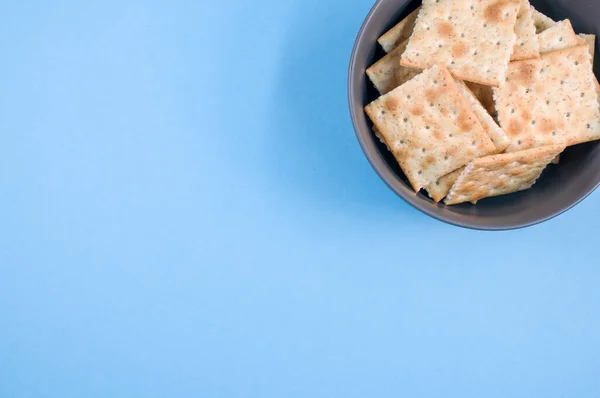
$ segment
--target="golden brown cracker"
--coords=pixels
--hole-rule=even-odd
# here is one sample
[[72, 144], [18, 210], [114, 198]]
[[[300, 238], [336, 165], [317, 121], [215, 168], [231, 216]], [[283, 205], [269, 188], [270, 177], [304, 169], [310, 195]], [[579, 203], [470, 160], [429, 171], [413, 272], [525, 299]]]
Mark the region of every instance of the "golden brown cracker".
[[403, 66], [421, 69], [425, 69], [437, 64], [446, 65], [454, 76], [463, 80], [497, 87], [504, 79], [516, 38], [514, 28], [521, 2], [517, 0], [458, 0], [452, 1], [424, 0], [406, 50], [400, 60]]
[[511, 63], [505, 82], [499, 88], [493, 89], [501, 128], [509, 135], [512, 142], [506, 152], [513, 152], [546, 145], [564, 144], [568, 146], [590, 141], [600, 139], [600, 114], [594, 76], [592, 72], [588, 48], [584, 45], [545, 54], [539, 59]]
[[465, 165], [471, 160], [494, 151], [495, 147], [460, 92], [448, 70], [443, 66], [434, 66], [397, 88], [366, 106], [365, 111], [374, 123], [412, 185], [416, 192], [435, 181], [441, 177]]
[[476, 202], [485, 198], [513, 193], [531, 188], [549, 163], [564, 150], [564, 146], [558, 145], [552, 145], [516, 152], [489, 156], [477, 159], [471, 162], [459, 177], [446, 198], [445, 203], [451, 205], [469, 202]]

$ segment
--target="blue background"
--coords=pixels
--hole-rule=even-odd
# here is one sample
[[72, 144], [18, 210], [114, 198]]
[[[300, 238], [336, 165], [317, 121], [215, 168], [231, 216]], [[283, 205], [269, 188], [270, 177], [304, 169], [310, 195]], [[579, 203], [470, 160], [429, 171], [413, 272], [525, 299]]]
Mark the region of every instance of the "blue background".
[[342, 0], [96, 1], [3, 1], [0, 6], [0, 133], [0, 397], [579, 397], [600, 397], [600, 267], [598, 259], [599, 192], [570, 212], [541, 226], [507, 233], [486, 233], [457, 229], [424, 216], [400, 200], [380, 181], [361, 152], [350, 123], [346, 99], [346, 72], [354, 37], [372, 4], [370, 0], [348, 2]]

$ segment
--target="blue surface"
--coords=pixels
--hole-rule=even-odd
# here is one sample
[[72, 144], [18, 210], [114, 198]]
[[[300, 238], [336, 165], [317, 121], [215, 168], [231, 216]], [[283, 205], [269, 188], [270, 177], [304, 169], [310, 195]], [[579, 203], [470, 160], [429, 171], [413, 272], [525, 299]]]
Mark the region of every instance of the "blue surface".
[[315, 0], [293, 1], [96, 1], [4, 1], [0, 6], [0, 129], [3, 137], [0, 154], [0, 397], [314, 397], [600, 397], [600, 262], [598, 258], [599, 192], [565, 215], [538, 227], [507, 233], [484, 233], [458, 229], [425, 217], [401, 201], [378, 178], [362, 154], [353, 133], [346, 105], [346, 70], [354, 38], [371, 5], [370, 1]]

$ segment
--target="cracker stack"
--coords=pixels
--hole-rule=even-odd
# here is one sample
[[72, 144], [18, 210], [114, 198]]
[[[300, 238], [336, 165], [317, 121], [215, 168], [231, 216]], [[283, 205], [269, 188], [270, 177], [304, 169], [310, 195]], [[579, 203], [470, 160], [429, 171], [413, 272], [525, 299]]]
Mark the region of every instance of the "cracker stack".
[[577, 35], [569, 20], [555, 22], [533, 8], [527, 0], [423, 0], [423, 4], [377, 40], [387, 54], [367, 70], [368, 76], [382, 96], [366, 106], [365, 111], [374, 124], [373, 131], [393, 154], [416, 192], [425, 189], [433, 200], [451, 205], [468, 202], [475, 203], [487, 197], [509, 194], [531, 188], [545, 169], [566, 147], [600, 139], [599, 84], [592, 71], [595, 43], [595, 35]]

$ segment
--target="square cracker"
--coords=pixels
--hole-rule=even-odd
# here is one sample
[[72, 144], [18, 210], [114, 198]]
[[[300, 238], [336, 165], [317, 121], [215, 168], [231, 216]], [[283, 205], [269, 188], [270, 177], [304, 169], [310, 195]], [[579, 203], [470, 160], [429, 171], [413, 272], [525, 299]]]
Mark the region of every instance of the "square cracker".
[[547, 16], [542, 13], [538, 11], [532, 6], [532, 15], [535, 27], [538, 34], [548, 29], [553, 26], [556, 22]]
[[582, 39], [578, 37], [572, 27], [570, 20], [561, 21], [539, 34], [538, 36], [540, 51], [542, 54], [567, 48], [576, 46], [582, 44]]
[[[495, 153], [502, 153], [510, 144], [510, 139], [506, 133], [502, 130], [490, 115], [478, 99], [465, 83], [455, 78], [455, 81], [460, 92], [463, 97], [467, 102], [474, 114], [486, 133], [495, 145], [496, 149]], [[385, 144], [385, 141], [376, 126], [373, 126], [373, 132], [381, 142]]]
[[[592, 58], [592, 65], [594, 60], [595, 46], [595, 35], [580, 34], [576, 36], [569, 21], [567, 20], [554, 25], [549, 28], [539, 35], [543, 38], [540, 41], [540, 49], [542, 53], [549, 51], [553, 51], [578, 45], [587, 44]], [[595, 77], [595, 83], [596, 91], [600, 99], [600, 85]], [[560, 164], [560, 154], [551, 162], [554, 164]]]
[[380, 44], [385, 52], [389, 53], [410, 37], [413, 31], [416, 20], [421, 7], [418, 8], [397, 24], [378, 39], [379, 44]]
[[[474, 95], [467, 87], [464, 83], [457, 79], [454, 79], [461, 93], [471, 107], [473, 112], [496, 147], [495, 153], [501, 153], [510, 144], [510, 140], [506, 133], [501, 129]], [[425, 188], [429, 194], [436, 202], [440, 202], [448, 193], [461, 172], [463, 168], [442, 177], [435, 182], [430, 184]], [[375, 135], [383, 144], [387, 145], [382, 135], [379, 131], [376, 126], [373, 126], [373, 131]]]
[[400, 58], [406, 47], [409, 41], [405, 41], [376, 63], [367, 69], [366, 73], [381, 95], [386, 94], [407, 81], [423, 71], [417, 69], [409, 68], [401, 66], [399, 62]]
[[401, 59], [401, 64], [408, 67], [425, 69], [437, 64], [446, 65], [454, 76], [463, 80], [496, 87], [503, 81], [516, 38], [514, 28], [520, 4], [520, 0], [424, 0], [406, 50]]
[[441, 177], [465, 165], [472, 160], [494, 151], [495, 147], [463, 97], [446, 67], [437, 65], [418, 75], [413, 79], [376, 100], [365, 107], [366, 114], [370, 117], [416, 191], [436, 181]]
[[518, 152], [489, 156], [475, 160], [468, 165], [458, 179], [448, 195], [445, 202], [450, 205], [468, 202], [476, 202], [484, 198], [508, 194], [529, 189], [534, 185], [547, 165], [566, 148], [561, 145], [550, 145]]
[[594, 140], [600, 139], [600, 111], [598, 105], [598, 95], [595, 88], [595, 78], [593, 74], [587, 44], [542, 55], [540, 59], [514, 62], [510, 65], [505, 83], [494, 91], [500, 125], [512, 140], [507, 152], [512, 152], [546, 145], [559, 144], [573, 145]]
[[531, 6], [528, 0], [522, 0], [514, 29], [516, 34], [516, 40], [510, 60], [512, 61], [536, 58], [539, 58], [539, 49], [538, 40], [532, 14]]
[[[539, 34], [540, 48], [540, 53], [545, 53], [555, 51], [580, 45], [587, 45], [591, 56], [591, 61], [593, 66], [595, 51], [595, 42], [596, 36], [591, 34], [581, 34], [577, 35], [573, 29], [569, 20], [565, 20], [557, 23], [550, 28]], [[598, 94], [600, 97], [600, 85], [594, 76], [594, 83]]]

